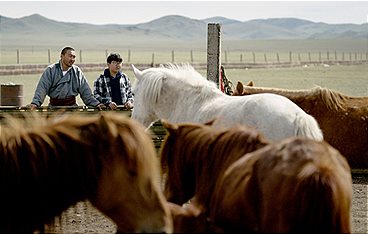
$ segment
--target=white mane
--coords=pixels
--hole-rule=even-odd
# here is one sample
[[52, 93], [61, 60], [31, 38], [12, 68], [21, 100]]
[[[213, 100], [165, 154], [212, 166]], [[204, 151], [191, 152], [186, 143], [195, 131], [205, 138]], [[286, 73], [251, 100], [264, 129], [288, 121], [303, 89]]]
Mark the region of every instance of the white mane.
[[143, 71], [143, 76], [144, 78], [140, 80], [136, 79], [135, 83], [133, 87], [133, 92], [134, 92], [139, 83], [143, 87], [151, 92], [144, 92], [144, 100], [149, 101], [149, 105], [153, 105], [160, 97], [163, 83], [163, 79], [177, 79], [178, 85], [182, 82], [186, 83], [193, 87], [209, 88], [212, 90], [220, 91], [216, 87], [216, 83], [209, 81], [193, 68], [190, 64], [186, 63], [178, 64], [166, 63], [168, 64], [162, 64], [158, 67], [152, 68], [147, 69]]

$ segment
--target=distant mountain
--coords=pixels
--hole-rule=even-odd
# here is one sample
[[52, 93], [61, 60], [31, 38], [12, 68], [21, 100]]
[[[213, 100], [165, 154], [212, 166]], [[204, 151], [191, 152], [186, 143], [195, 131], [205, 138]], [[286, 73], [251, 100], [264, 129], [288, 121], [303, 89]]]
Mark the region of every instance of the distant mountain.
[[111, 42], [116, 43], [119, 41], [122, 43], [145, 43], [148, 41], [178, 41], [182, 42], [199, 41], [206, 41], [208, 23], [220, 23], [223, 37], [222, 40], [282, 40], [305, 39], [367, 39], [368, 29], [368, 24], [329, 24], [293, 18], [281, 18], [257, 19], [243, 22], [219, 16], [200, 20], [177, 15], [169, 15], [145, 23], [135, 24], [114, 24], [98, 25], [83, 23], [62, 22], [49, 19], [38, 14], [35, 14], [20, 18], [11, 18], [0, 15], [0, 22], [1, 44], [6, 46], [19, 42], [20, 38], [26, 43], [64, 43], [66, 38], [72, 42], [90, 42], [97, 46]]

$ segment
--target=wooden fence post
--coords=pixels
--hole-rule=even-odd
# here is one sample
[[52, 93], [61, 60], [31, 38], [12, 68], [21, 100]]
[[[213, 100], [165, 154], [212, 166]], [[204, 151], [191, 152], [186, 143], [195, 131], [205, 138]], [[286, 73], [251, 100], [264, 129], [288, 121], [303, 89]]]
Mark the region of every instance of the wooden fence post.
[[190, 55], [191, 63], [195, 62], [194, 61], [193, 56], [193, 50], [190, 51]]
[[208, 25], [207, 44], [207, 79], [212, 81], [216, 83], [218, 88], [220, 88], [220, 83], [219, 78], [220, 80], [221, 56], [221, 37], [220, 39], [221, 32], [221, 28], [220, 24], [209, 23]]
[[154, 62], [155, 56], [153, 52], [152, 54], [152, 58], [151, 67], [154, 67]]
[[82, 63], [83, 59], [82, 61], [82, 50], [80, 50], [80, 57], [79, 55], [80, 59], [80, 63]]
[[18, 48], [17, 50], [17, 64], [21, 63], [20, 62], [20, 52]]
[[48, 50], [48, 62], [50, 65], [51, 61], [51, 52], [49, 48]]
[[172, 57], [171, 55], [172, 59], [172, 63], [176, 62], [175, 61], [174, 51], [173, 49], [171, 53]]
[[129, 48], [128, 53], [128, 63], [130, 63], [131, 59], [131, 50]]
[[292, 53], [293, 52], [289, 51], [289, 58], [290, 64], [292, 61]]

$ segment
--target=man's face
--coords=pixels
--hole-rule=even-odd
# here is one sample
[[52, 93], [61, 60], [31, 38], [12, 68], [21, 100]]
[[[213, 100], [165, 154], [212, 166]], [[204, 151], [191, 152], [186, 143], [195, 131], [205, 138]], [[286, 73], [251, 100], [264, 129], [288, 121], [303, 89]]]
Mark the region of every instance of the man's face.
[[75, 51], [71, 50], [68, 50], [65, 54], [61, 54], [61, 60], [64, 66], [65, 65], [66, 67], [70, 67], [74, 64], [76, 57]]
[[108, 67], [110, 71], [110, 73], [116, 74], [120, 70], [122, 66], [122, 62], [115, 61], [111, 61], [111, 63], [107, 63]]

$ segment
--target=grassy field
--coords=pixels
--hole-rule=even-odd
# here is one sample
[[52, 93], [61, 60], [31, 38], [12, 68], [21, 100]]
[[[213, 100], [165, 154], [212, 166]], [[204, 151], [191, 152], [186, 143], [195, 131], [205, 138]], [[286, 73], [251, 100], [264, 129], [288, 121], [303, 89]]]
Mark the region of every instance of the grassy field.
[[[206, 62], [207, 43], [206, 40], [200, 41], [150, 41], [145, 38], [138, 38], [134, 41], [125, 41], [120, 38], [115, 38], [116, 41], [109, 41], [97, 43], [91, 39], [88, 41], [71, 41], [65, 40], [59, 43], [50, 39], [52, 45], [48, 45], [40, 42], [31, 44], [22, 38], [15, 38], [10, 41], [2, 41], [3, 45], [0, 48], [0, 64], [38, 64], [36, 63], [46, 64], [57, 61], [60, 55], [60, 51], [65, 44], [72, 45], [77, 51], [77, 62], [90, 63], [97, 63], [104, 62], [107, 54], [111, 52], [120, 52], [126, 62], [133, 63], [151, 63], [152, 59], [156, 63], [164, 63], [169, 61], [180, 62]], [[290, 56], [292, 61], [346, 60], [344, 61], [368, 59], [368, 40], [339, 39], [319, 40], [312, 40], [224, 40], [221, 42], [222, 60], [224, 62], [264, 62], [274, 62], [278, 59], [282, 62], [290, 62]]]
[[[356, 96], [368, 96], [368, 65], [336, 65], [328, 67], [320, 66], [300, 67], [296, 68], [264, 69], [225, 69], [225, 74], [235, 85], [238, 80], [243, 82], [244, 84], [251, 80], [255, 81], [255, 86], [274, 87], [292, 89], [309, 89], [316, 86], [326, 87], [343, 93], [347, 95]], [[30, 102], [32, 98], [39, 78], [41, 74], [34, 75], [6, 76], [0, 76], [0, 84], [14, 83], [15, 84], [23, 84], [23, 101], [24, 105]], [[86, 72], [85, 74], [92, 89], [93, 81], [99, 76], [100, 72]], [[130, 69], [124, 71], [131, 79], [133, 84], [135, 79], [134, 75]], [[205, 76], [206, 70], [199, 70], [200, 73]], [[46, 99], [44, 105], [48, 105], [48, 99]], [[82, 103], [78, 96], [78, 104]]]

